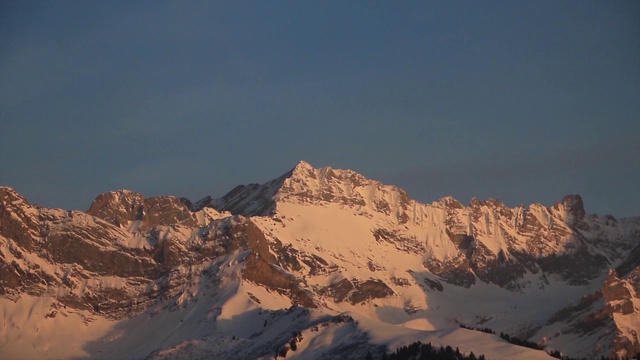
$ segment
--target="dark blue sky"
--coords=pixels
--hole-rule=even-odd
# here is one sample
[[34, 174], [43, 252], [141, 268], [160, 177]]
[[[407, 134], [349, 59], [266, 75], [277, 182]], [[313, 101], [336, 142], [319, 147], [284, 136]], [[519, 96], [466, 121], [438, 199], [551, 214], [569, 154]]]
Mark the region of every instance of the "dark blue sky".
[[512, 206], [534, 202], [551, 205], [570, 192], [583, 195], [587, 212], [627, 216], [640, 214], [640, 4], [636, 1], [439, 1], [390, 2], [306, 1], [277, 2], [259, 1], [80, 1], [0, 2], [0, 184], [14, 187], [35, 204], [85, 210], [99, 193], [126, 187], [148, 196], [170, 194], [197, 200], [206, 195], [221, 196], [237, 184], [266, 181], [283, 173], [303, 159], [318, 167], [350, 168], [367, 176], [406, 189], [412, 197], [427, 203], [451, 194], [466, 204], [473, 198], [496, 198]]

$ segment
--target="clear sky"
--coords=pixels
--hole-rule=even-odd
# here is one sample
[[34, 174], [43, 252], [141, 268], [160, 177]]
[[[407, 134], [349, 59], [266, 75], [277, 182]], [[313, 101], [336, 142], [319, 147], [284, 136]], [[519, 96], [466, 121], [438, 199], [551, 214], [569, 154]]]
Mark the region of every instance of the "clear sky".
[[640, 215], [640, 1], [76, 1], [0, 1], [0, 184], [16, 188], [31, 202], [46, 206], [85, 210], [99, 193], [124, 188], [142, 192], [145, 196], [176, 195], [196, 200], [207, 195], [219, 197], [238, 184], [266, 181], [283, 173], [303, 159], [318, 167], [350, 168], [368, 177], [403, 188], [416, 200], [428, 203], [450, 195], [467, 204], [473, 198], [496, 198], [511, 206], [539, 202], [549, 206], [570, 192], [582, 194], [587, 212], [621, 216]]

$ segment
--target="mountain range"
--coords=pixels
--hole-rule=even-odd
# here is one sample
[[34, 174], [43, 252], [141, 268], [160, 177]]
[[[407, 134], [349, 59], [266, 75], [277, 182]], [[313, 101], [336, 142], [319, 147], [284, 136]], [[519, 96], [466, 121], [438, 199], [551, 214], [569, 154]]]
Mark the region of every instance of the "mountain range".
[[640, 352], [640, 217], [618, 219], [610, 215], [587, 214], [580, 195], [568, 195], [550, 207], [539, 204], [511, 208], [497, 200], [473, 199], [468, 206], [448, 196], [428, 205], [414, 200], [402, 189], [365, 178], [355, 171], [313, 167], [302, 160], [292, 170], [263, 184], [239, 185], [220, 198], [206, 197], [196, 202], [172, 196], [148, 197], [126, 189], [99, 194], [86, 212], [41, 207], [30, 203], [12, 188], [0, 186], [0, 353], [4, 359], [122, 359], [254, 359], [258, 358], [345, 359], [383, 358], [397, 348], [417, 341], [456, 348], [463, 354], [483, 354], [488, 359], [551, 359], [551, 355], [575, 358], [631, 358]]

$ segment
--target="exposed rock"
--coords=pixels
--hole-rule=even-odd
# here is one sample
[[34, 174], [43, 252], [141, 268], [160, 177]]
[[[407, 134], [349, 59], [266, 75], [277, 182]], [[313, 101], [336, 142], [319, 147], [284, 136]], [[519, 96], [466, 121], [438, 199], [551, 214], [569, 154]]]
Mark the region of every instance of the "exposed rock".
[[356, 287], [349, 280], [345, 278], [326, 287], [319, 291], [320, 294], [331, 298], [337, 303], [344, 301], [352, 291]]
[[582, 219], [585, 217], [585, 213], [583, 201], [580, 195], [576, 194], [571, 194], [565, 196], [562, 200], [562, 204], [572, 216], [576, 219]]
[[542, 270], [550, 274], [555, 274], [559, 275], [573, 285], [583, 285], [600, 275], [604, 269], [608, 266], [608, 262], [606, 258], [599, 254], [592, 254], [586, 247], [582, 247], [573, 254], [559, 254], [561, 255], [552, 254], [544, 258], [537, 260]]
[[524, 277], [527, 270], [516, 258], [508, 258], [504, 251], [500, 251], [497, 256], [493, 255], [486, 247], [480, 246], [476, 246], [473, 250], [470, 262], [471, 267], [473, 271], [482, 281], [495, 284], [502, 287], [512, 290], [518, 289], [518, 280]]
[[640, 338], [638, 338], [638, 331], [627, 327], [634, 322], [628, 320], [635, 318], [638, 309], [634, 305], [638, 300], [630, 280], [620, 279], [615, 270], [610, 270], [601, 290], [584, 296], [578, 302], [565, 307], [549, 318], [547, 325], [553, 328], [557, 328], [558, 324], [562, 324], [562, 334], [573, 334], [578, 337], [584, 337], [599, 334], [599, 343], [610, 343], [609, 347], [596, 347], [583, 352], [581, 356], [592, 358], [604, 356], [608, 358], [626, 358], [631, 354], [637, 354], [640, 350]]
[[386, 297], [394, 294], [393, 290], [386, 285], [383, 281], [376, 279], [370, 279], [360, 283], [358, 280], [351, 281], [345, 278], [320, 290], [319, 293], [332, 299], [337, 303], [347, 300], [353, 305], [369, 300]]
[[39, 234], [40, 223], [38, 219], [39, 210], [28, 203], [26, 199], [16, 192], [14, 189], [6, 187], [0, 187], [0, 234], [16, 242], [22, 247], [29, 251], [33, 251], [35, 247], [34, 240]]
[[257, 184], [241, 185], [236, 187], [220, 199], [217, 199], [211, 203], [218, 211], [228, 211], [234, 214], [240, 214], [245, 216], [264, 215], [272, 214], [275, 208], [275, 201], [271, 198], [274, 194], [274, 185], [280, 182], [280, 179], [276, 179], [275, 184], [269, 184], [261, 186]]
[[621, 276], [625, 276], [630, 273], [635, 269], [640, 268], [640, 242], [628, 255], [625, 260], [620, 263], [616, 268], [616, 272]]
[[245, 267], [242, 273], [244, 279], [267, 287], [289, 296], [293, 301], [300, 305], [310, 308], [316, 308], [317, 306], [306, 292], [296, 285], [293, 279], [287, 276], [275, 268], [259, 255], [253, 252], [247, 259]]
[[170, 196], [165, 196], [153, 197], [145, 199], [141, 194], [126, 190], [119, 190], [102, 194], [95, 199], [87, 212], [89, 214], [100, 218], [118, 227], [128, 227], [131, 222], [138, 221], [142, 221], [142, 229], [146, 229], [154, 226], [179, 224], [189, 226], [195, 226], [197, 223], [193, 214], [189, 209], [189, 204], [188, 200]]
[[633, 303], [640, 303], [639, 299], [629, 282], [629, 281], [618, 279], [613, 270], [603, 286], [602, 292], [606, 302], [606, 306], [602, 312], [606, 314], [610, 314], [614, 320], [617, 331], [611, 332], [616, 335], [614, 336], [611, 357], [625, 358], [632, 357], [640, 353], [640, 328], [628, 328], [629, 324], [622, 320], [624, 318], [634, 318], [640, 309]]
[[384, 298], [394, 294], [393, 290], [386, 285], [383, 281], [376, 279], [370, 279], [358, 284], [355, 287], [355, 291], [352, 292], [349, 297], [349, 302], [353, 304], [361, 303], [362, 302], [373, 299]]
[[404, 252], [408, 252], [418, 254], [422, 254], [424, 251], [424, 245], [420, 242], [414, 237], [410, 237], [402, 235], [396, 232], [387, 230], [385, 229], [380, 228], [372, 230], [374, 238], [379, 242], [384, 242], [388, 243], [392, 245], [397, 249]]
[[144, 199], [144, 224], [148, 227], [160, 225], [168, 225], [179, 224], [187, 226], [196, 226], [196, 221], [193, 215], [189, 210], [187, 205], [182, 200], [172, 196], [161, 196]]
[[[286, 276], [278, 272], [265, 272], [276, 260], [269, 250], [269, 244], [261, 230], [248, 219], [238, 216], [214, 221], [194, 233], [193, 218], [185, 203], [174, 197], [161, 197], [144, 200], [141, 195], [126, 191], [104, 194], [93, 203], [92, 211], [110, 221], [79, 212], [35, 208], [11, 189], [0, 187], [1, 204], [0, 248], [8, 249], [8, 254], [0, 250], [0, 295], [16, 299], [23, 293], [39, 296], [56, 288], [66, 288], [57, 298], [60, 304], [97, 313], [115, 319], [138, 313], [154, 303], [158, 297], [169, 298], [177, 295], [186, 284], [192, 280], [191, 268], [216, 257], [238, 251], [251, 250], [260, 261], [248, 262], [250, 275], [252, 267], [260, 269], [260, 274], [269, 274], [268, 281], [261, 281], [268, 286], [284, 283], [289, 295], [304, 306], [315, 306], [311, 298]], [[130, 247], [126, 244], [134, 235], [121, 228], [132, 219], [146, 221], [149, 226], [136, 236], [143, 236], [147, 247]], [[36, 254], [43, 261], [52, 263], [66, 270], [52, 273], [25, 259], [26, 252]], [[87, 285], [86, 280], [97, 276], [117, 277], [128, 285], [115, 287], [96, 282]], [[179, 268], [187, 269], [190, 272], [174, 271]], [[9, 262], [7, 256], [16, 259]], [[325, 261], [318, 257], [316, 261]]]
[[[562, 343], [566, 338], [592, 336], [602, 345], [587, 355], [631, 354], [638, 350], [637, 331], [628, 328], [639, 311], [640, 271], [639, 220], [585, 214], [580, 195], [568, 195], [553, 207], [535, 204], [510, 208], [494, 199], [473, 199], [468, 207], [449, 196], [431, 204], [419, 204], [400, 189], [374, 181], [352, 171], [326, 168], [317, 169], [302, 161], [294, 169], [264, 184], [239, 185], [220, 199], [206, 197], [196, 203], [170, 196], [146, 198], [126, 189], [99, 195], [86, 213], [33, 206], [12, 189], [0, 186], [0, 296], [16, 301], [24, 294], [56, 298], [49, 316], [62, 316], [54, 306], [81, 309], [112, 319], [127, 318], [158, 304], [171, 312], [198, 300], [199, 290], [218, 287], [226, 281], [248, 281], [289, 298], [293, 303], [308, 307], [351, 307], [377, 299], [411, 316], [418, 311], [436, 309], [452, 285], [469, 288], [481, 282], [513, 291], [540, 291], [553, 282], [596, 290], [609, 267], [617, 266], [618, 272], [611, 272], [600, 289], [554, 314], [544, 323], [517, 324], [519, 333], [544, 335], [546, 341]], [[309, 234], [335, 230], [326, 218], [304, 218], [305, 211], [286, 213], [302, 207], [316, 207], [322, 211], [340, 211], [356, 220], [353, 228], [362, 234], [358, 247], [345, 247], [330, 240], [325, 244]], [[427, 268], [417, 275], [409, 265], [392, 263], [404, 257]], [[312, 228], [300, 238], [296, 238], [296, 228]], [[260, 293], [253, 291], [249, 298], [260, 305]], [[233, 216], [217, 213], [214, 209], [234, 212]], [[580, 290], [571, 288], [562, 298]], [[358, 278], [348, 272], [357, 268]], [[409, 272], [413, 280], [400, 277]]]
[[442, 292], [444, 288], [442, 284], [438, 281], [437, 280], [433, 280], [426, 278], [424, 278], [424, 282], [430, 289], [435, 290]]
[[607, 312], [612, 313], [619, 313], [625, 315], [634, 313], [635, 309], [634, 308], [633, 300], [636, 296], [634, 290], [627, 281], [619, 279], [615, 271], [616, 270], [611, 270], [601, 290], [604, 298], [607, 303]]
[[137, 220], [142, 220], [144, 215], [144, 198], [141, 194], [127, 190], [119, 190], [101, 194], [93, 201], [90, 207], [87, 211], [87, 214], [98, 217], [116, 226], [127, 226], [129, 222]]
[[467, 288], [475, 284], [476, 278], [471, 269], [468, 259], [462, 256], [447, 260], [443, 262], [433, 259], [424, 262], [424, 266], [433, 274], [439, 276], [444, 281], [450, 284]]

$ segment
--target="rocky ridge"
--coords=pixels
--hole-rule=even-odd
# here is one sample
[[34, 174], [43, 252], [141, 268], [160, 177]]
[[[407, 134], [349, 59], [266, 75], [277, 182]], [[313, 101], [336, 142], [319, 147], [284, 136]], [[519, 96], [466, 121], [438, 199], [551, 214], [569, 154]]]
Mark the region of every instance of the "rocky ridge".
[[[376, 239], [407, 244], [419, 237], [405, 230], [409, 226], [436, 230], [436, 238], [426, 239], [427, 245], [422, 247], [419, 240], [412, 248], [416, 253], [427, 254], [424, 265], [429, 271], [453, 284], [468, 287], [479, 280], [515, 290], [524, 285], [520, 281], [528, 274], [539, 274], [539, 281], [542, 287], [549, 276], [556, 276], [573, 284], [584, 284], [602, 274], [616, 263], [636, 245], [638, 225], [632, 221], [619, 221], [611, 216], [587, 215], [580, 195], [568, 195], [550, 208], [537, 203], [527, 207], [510, 208], [495, 199], [483, 201], [474, 198], [468, 208], [453, 198], [445, 198], [431, 204], [422, 204], [412, 199], [401, 189], [368, 179], [350, 170], [338, 170], [327, 167], [316, 169], [301, 161], [294, 169], [280, 177], [261, 185], [255, 184], [237, 187], [220, 199], [198, 202], [200, 208], [209, 207], [250, 216], [271, 216], [279, 214], [278, 205], [288, 203], [312, 206], [335, 204], [352, 209], [363, 216], [385, 215], [389, 220], [384, 229], [385, 235]], [[434, 251], [433, 243], [445, 244], [446, 251]]]
[[[86, 213], [33, 206], [11, 188], [0, 187], [0, 295], [17, 303], [24, 294], [37, 297], [52, 296], [55, 300], [48, 315], [55, 317], [69, 307], [112, 319], [130, 319], [160, 304], [169, 310], [198, 301], [203, 280], [215, 288], [232, 256], [241, 266], [237, 277], [286, 298], [290, 304], [339, 312], [372, 303], [388, 306], [398, 303], [406, 320], [431, 316], [440, 298], [461, 290], [504, 289], [516, 300], [520, 294], [542, 293], [560, 283], [574, 291], [585, 291], [583, 299], [569, 303], [544, 319], [528, 319], [522, 323], [505, 325], [496, 315], [476, 312], [471, 308], [449, 322], [479, 321], [516, 332], [555, 349], [564, 347], [577, 356], [612, 355], [627, 356], [638, 350], [639, 342], [633, 326], [638, 326], [640, 274], [637, 253], [640, 248], [640, 220], [588, 215], [579, 195], [569, 195], [549, 208], [536, 203], [528, 207], [510, 208], [496, 200], [473, 200], [468, 207], [449, 197], [426, 205], [413, 200], [403, 190], [367, 178], [350, 170], [315, 168], [302, 161], [293, 170], [263, 184], [240, 185], [219, 199], [208, 197], [196, 202], [169, 196], [147, 198], [125, 189], [97, 196]], [[585, 335], [598, 337], [598, 345], [581, 352], [566, 342]], [[389, 259], [406, 259], [408, 270], [391, 263]], [[250, 299], [257, 307], [265, 298], [251, 293]], [[352, 236], [332, 244], [334, 237]]]

